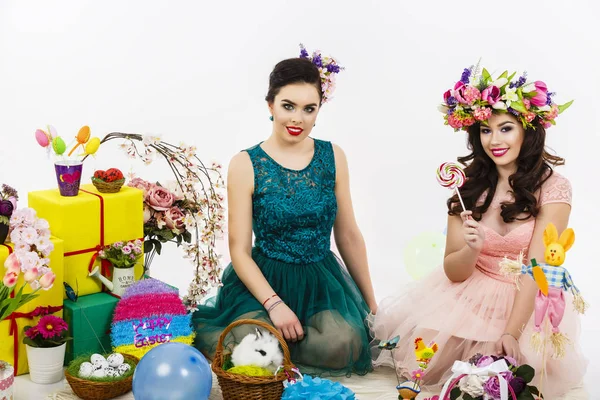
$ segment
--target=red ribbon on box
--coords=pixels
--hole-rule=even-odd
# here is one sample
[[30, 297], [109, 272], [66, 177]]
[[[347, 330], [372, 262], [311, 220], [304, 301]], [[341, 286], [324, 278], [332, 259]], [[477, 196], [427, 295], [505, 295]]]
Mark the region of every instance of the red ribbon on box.
[[[100, 241], [99, 245], [91, 248], [80, 250], [64, 253], [64, 257], [83, 254], [93, 252], [92, 257], [88, 266], [88, 272], [92, 271], [93, 266], [97, 259], [101, 250], [105, 247], [104, 236], [104, 200], [102, 196], [96, 193], [91, 192], [80, 188], [79, 190], [81, 191], [97, 197], [100, 202]], [[106, 277], [110, 277], [110, 261], [101, 258], [101, 274]], [[138, 239], [143, 241], [143, 238]]]
[[[100, 244], [94, 247], [86, 249], [64, 253], [64, 257], [88, 253], [93, 252], [91, 260], [88, 267], [88, 272], [91, 272], [94, 264], [99, 255], [99, 252], [103, 249], [105, 245], [104, 240], [104, 201], [103, 197], [95, 193], [82, 189], [79, 190], [97, 197], [100, 201]], [[109, 278], [110, 274], [110, 261], [102, 259], [101, 262], [101, 274]]]
[[59, 306], [40, 306], [36, 307], [33, 311], [26, 313], [14, 312], [7, 317], [6, 319], [11, 321], [9, 328], [9, 336], [13, 336], [13, 340], [14, 348], [13, 352], [14, 360], [14, 370], [16, 375], [18, 370], [19, 338], [18, 326], [15, 319], [21, 318], [25, 318], [32, 319], [39, 316], [43, 316], [51, 314], [59, 311], [63, 309], [63, 305]]

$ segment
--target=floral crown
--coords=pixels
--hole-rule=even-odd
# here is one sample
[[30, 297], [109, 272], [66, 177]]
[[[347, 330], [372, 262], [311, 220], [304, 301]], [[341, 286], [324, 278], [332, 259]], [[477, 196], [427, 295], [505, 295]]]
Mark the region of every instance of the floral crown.
[[525, 128], [534, 126], [531, 124], [537, 117], [545, 129], [555, 124], [555, 118], [573, 103], [572, 101], [562, 105], [557, 105], [552, 98], [556, 93], [549, 92], [545, 83], [541, 81], [528, 82], [526, 73], [514, 80], [516, 73], [513, 73], [509, 76], [507, 71], [503, 72], [495, 81], [484, 67], [479, 74], [479, 65], [464, 69], [461, 78], [453, 88], [444, 93], [444, 102], [439, 108], [444, 114], [445, 125], [450, 125], [455, 131], [464, 130], [475, 123], [487, 121], [493, 112], [509, 112], [518, 118]]
[[345, 68], [337, 64], [336, 60], [331, 57], [322, 57], [320, 50], [315, 50], [311, 57], [303, 44], [300, 44], [300, 58], [304, 58], [310, 60], [318, 69], [320, 73], [322, 93], [323, 93], [322, 104], [332, 99], [332, 95], [335, 89], [335, 75]]

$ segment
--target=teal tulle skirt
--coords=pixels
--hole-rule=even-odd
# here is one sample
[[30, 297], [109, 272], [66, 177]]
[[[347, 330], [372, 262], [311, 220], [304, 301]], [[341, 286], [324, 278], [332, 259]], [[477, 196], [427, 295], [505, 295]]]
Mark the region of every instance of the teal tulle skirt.
[[[322, 261], [302, 265], [285, 263], [265, 257], [255, 248], [251, 255], [267, 280], [284, 302], [295, 312], [303, 327], [305, 336], [303, 340], [295, 343], [288, 342], [292, 360], [304, 375], [333, 376], [357, 374], [363, 375], [373, 370], [369, 348], [369, 330], [365, 323], [369, 310], [354, 282], [335, 255], [330, 252]], [[225, 269], [222, 280], [223, 284], [212, 304], [200, 306], [193, 316], [193, 322], [196, 332], [195, 346], [209, 359], [213, 357], [219, 337], [224, 329], [233, 321], [244, 318], [257, 319], [272, 324], [266, 311], [240, 280], [231, 264]], [[254, 330], [255, 326], [241, 326], [234, 329], [223, 343], [230, 350], [247, 334]]]

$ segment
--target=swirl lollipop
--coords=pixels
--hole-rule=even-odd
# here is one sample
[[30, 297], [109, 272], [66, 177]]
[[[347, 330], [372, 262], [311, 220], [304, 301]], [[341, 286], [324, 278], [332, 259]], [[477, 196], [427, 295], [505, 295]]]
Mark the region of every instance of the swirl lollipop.
[[440, 184], [444, 187], [449, 188], [456, 191], [461, 204], [464, 211], [466, 211], [462, 198], [458, 189], [464, 185], [466, 178], [465, 174], [461, 166], [456, 163], [452, 162], [444, 162], [437, 170], [437, 179]]

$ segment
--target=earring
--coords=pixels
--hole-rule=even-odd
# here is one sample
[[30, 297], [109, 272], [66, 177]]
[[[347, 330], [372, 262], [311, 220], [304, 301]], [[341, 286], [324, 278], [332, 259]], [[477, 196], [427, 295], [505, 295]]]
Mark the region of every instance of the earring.
[[313, 126], [314, 128], [316, 126], [316, 122]]
[[274, 119], [272, 115], [269, 117], [270, 122], [271, 121], [275, 120]]

